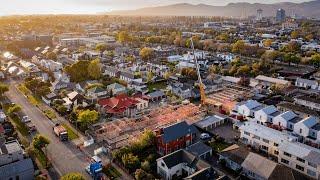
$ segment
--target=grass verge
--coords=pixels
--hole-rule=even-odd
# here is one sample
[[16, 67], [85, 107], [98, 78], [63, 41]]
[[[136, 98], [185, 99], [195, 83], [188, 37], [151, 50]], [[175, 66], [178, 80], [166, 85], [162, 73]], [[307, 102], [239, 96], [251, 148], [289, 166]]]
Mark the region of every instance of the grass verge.
[[50, 109], [46, 109], [48, 110], [44, 110], [44, 114], [50, 119], [52, 119], [50, 120], [56, 119], [56, 115], [54, 111]]
[[28, 88], [23, 84], [20, 84], [18, 87], [19, 90], [26, 96], [27, 96], [28, 101], [33, 105], [36, 106], [40, 104], [41, 102], [42, 101], [38, 98], [32, 95], [32, 94]]
[[66, 124], [62, 124], [63, 127], [66, 128], [67, 132], [68, 132], [68, 136], [69, 140], [73, 140], [79, 138], [79, 136]]

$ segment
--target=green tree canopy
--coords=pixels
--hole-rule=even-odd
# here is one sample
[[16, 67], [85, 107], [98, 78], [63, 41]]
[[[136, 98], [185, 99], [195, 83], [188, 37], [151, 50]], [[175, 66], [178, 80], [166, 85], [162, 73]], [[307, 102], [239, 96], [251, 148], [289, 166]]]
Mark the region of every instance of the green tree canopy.
[[94, 110], [92, 110], [86, 109], [88, 110], [81, 111], [79, 112], [78, 117], [78, 122], [82, 124], [82, 126], [89, 126], [87, 125], [92, 124], [94, 123], [98, 120], [99, 116], [98, 112]]
[[131, 171], [136, 169], [140, 166], [140, 162], [138, 156], [136, 156], [131, 153], [127, 154], [124, 154], [122, 157], [122, 162], [125, 167]]
[[89, 65], [88, 68], [88, 72], [91, 79], [99, 79], [102, 75], [101, 68], [101, 64], [99, 59], [94, 59], [96, 60], [92, 60]]
[[48, 145], [49, 143], [50, 145], [50, 140], [43, 136], [39, 134], [35, 136], [34, 135], [32, 142], [33, 147], [37, 149], [40, 149]]
[[9, 107], [7, 111], [9, 115], [13, 115], [11, 114], [21, 111], [21, 106], [17, 105], [12, 105], [14, 106]]
[[140, 50], [140, 54], [138, 55], [140, 55], [142, 60], [146, 61], [151, 59], [154, 55], [154, 50], [151, 48], [145, 47]]
[[9, 91], [9, 86], [8, 85], [1, 82], [0, 83], [0, 96], [3, 96], [4, 93], [8, 91]]
[[80, 82], [89, 79], [88, 67], [90, 64], [90, 62], [88, 61], [81, 60], [69, 66], [66, 66], [64, 70], [69, 76], [70, 74], [71, 80], [71, 81], [76, 82]]
[[320, 66], [320, 54], [315, 54], [311, 56], [311, 62], [315, 67], [319, 68]]
[[85, 180], [85, 178], [79, 173], [70, 173], [63, 175], [61, 178], [61, 180]]

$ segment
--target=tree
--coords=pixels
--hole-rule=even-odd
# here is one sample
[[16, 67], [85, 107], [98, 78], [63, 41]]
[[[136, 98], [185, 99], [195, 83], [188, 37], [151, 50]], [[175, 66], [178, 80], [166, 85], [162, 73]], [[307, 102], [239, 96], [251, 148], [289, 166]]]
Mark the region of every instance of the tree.
[[150, 165], [149, 161], [145, 160], [145, 161], [141, 163], [141, 168], [146, 171], [149, 172], [150, 170]]
[[88, 110], [81, 111], [78, 115], [78, 122], [82, 124], [80, 125], [84, 128], [88, 126], [89, 124], [93, 124], [94, 123], [98, 120], [99, 114], [95, 110], [91, 110], [87, 109]]
[[103, 43], [99, 43], [101, 44], [97, 44], [95, 49], [100, 52], [100, 57], [102, 57], [103, 53], [103, 52], [107, 50], [107, 45]]
[[131, 171], [135, 170], [136, 169], [140, 166], [140, 163], [139, 158], [131, 153], [127, 154], [124, 154], [122, 157], [122, 162], [125, 167]]
[[46, 54], [46, 58], [49, 59], [53, 60], [57, 60], [57, 54], [53, 52], [47, 52]]
[[61, 178], [61, 180], [85, 180], [85, 179], [82, 174], [78, 173], [70, 173], [63, 175]]
[[284, 61], [288, 63], [289, 67], [291, 64], [291, 63], [295, 63], [296, 64], [300, 63], [301, 59], [301, 57], [296, 55], [297, 54], [291, 53], [287, 53], [286, 55], [285, 53], [284, 60]]
[[296, 31], [292, 31], [290, 36], [291, 36], [292, 39], [296, 39], [298, 37], [299, 33]]
[[2, 97], [5, 92], [9, 91], [9, 86], [5, 84], [0, 82], [0, 96]]
[[34, 135], [32, 142], [33, 147], [40, 150], [45, 147], [49, 144], [50, 144], [50, 140], [43, 136], [39, 134], [35, 136]]
[[242, 86], [247, 87], [250, 85], [250, 78], [242, 77], [241, 76], [239, 83], [238, 81], [238, 85]]
[[152, 73], [151, 71], [147, 73], [147, 81], [148, 83], [152, 81], [154, 76], [153, 71]]
[[246, 46], [244, 41], [240, 40], [237, 41], [237, 42], [232, 45], [232, 52], [235, 53], [240, 53], [240, 55], [243, 51], [245, 47]]
[[219, 74], [221, 69], [219, 66], [215, 65], [211, 65], [209, 68], [209, 73], [212, 74]]
[[89, 74], [90, 78], [95, 79], [99, 79], [102, 75], [101, 71], [101, 67], [100, 60], [98, 59], [94, 59], [96, 60], [91, 61], [88, 67], [88, 70], [87, 70]]
[[21, 107], [18, 105], [14, 105], [10, 107], [9, 107], [7, 111], [9, 115], [13, 115], [11, 114], [16, 113], [20, 111], [21, 111]]
[[247, 65], [242, 65], [244, 66], [240, 66], [237, 71], [236, 74], [238, 76], [248, 76], [250, 72], [250, 67]]
[[311, 56], [311, 62], [315, 67], [319, 68], [320, 66], [320, 54], [315, 54]]
[[142, 169], [137, 169], [134, 174], [135, 175], [135, 179], [138, 180], [147, 180], [156, 179], [152, 176], [153, 175], [148, 173]]
[[171, 74], [170, 72], [165, 72], [164, 75], [164, 79], [166, 79], [166, 80], [170, 78]]
[[69, 76], [70, 74], [71, 81], [76, 82], [81, 82], [86, 80], [89, 79], [88, 67], [90, 63], [89, 61], [80, 60], [73, 64], [65, 67], [64, 70]]
[[150, 60], [154, 55], [154, 50], [152, 48], [144, 47], [145, 48], [141, 49], [139, 55], [141, 56], [142, 60], [147, 61], [145, 60]]
[[270, 47], [271, 46], [273, 41], [270, 39], [266, 39], [263, 43], [264, 46], [266, 47]]
[[310, 41], [314, 38], [313, 34], [309, 34], [307, 35], [306, 35], [305, 39], [309, 41]]
[[135, 60], [134, 56], [130, 55], [130, 56], [125, 57], [125, 61], [127, 62], [131, 62], [131, 63], [135, 62]]
[[127, 31], [121, 31], [118, 35], [118, 41], [123, 44], [123, 43], [128, 42], [129, 42], [131, 38], [130, 37]]

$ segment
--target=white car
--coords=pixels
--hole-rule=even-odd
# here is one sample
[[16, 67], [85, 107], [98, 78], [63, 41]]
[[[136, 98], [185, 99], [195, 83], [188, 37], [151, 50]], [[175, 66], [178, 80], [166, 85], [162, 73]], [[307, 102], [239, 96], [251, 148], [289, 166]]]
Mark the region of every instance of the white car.
[[25, 123], [31, 122], [31, 119], [27, 116], [23, 116], [22, 118], [22, 122]]
[[89, 175], [93, 175], [92, 174], [90, 170], [90, 165], [89, 165], [87, 166], [86, 166], [85, 170]]
[[211, 138], [211, 136], [207, 133], [203, 133], [200, 135], [200, 139], [205, 140]]

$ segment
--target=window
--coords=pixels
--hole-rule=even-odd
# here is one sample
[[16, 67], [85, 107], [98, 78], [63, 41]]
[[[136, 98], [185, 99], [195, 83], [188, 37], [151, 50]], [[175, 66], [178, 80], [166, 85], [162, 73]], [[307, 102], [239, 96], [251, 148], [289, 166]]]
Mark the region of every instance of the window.
[[308, 162], [308, 165], [314, 168], [317, 168], [317, 165], [310, 162]]
[[286, 152], [284, 152], [284, 155], [290, 157], [291, 157], [291, 154], [290, 154]]
[[161, 163], [161, 166], [164, 167], [165, 167], [165, 165], [162, 161]]
[[304, 171], [304, 167], [300, 166], [301, 165], [296, 165], [296, 169], [301, 170], [299, 171]]
[[263, 142], [268, 143], [269, 143], [269, 140], [265, 139], [263, 139]]
[[253, 138], [260, 140], [260, 137], [255, 135], [254, 134]]
[[305, 160], [298, 157], [296, 159], [301, 162], [304, 163], [305, 163]]
[[245, 131], [244, 130], [244, 134], [248, 136], [250, 136], [250, 133]]
[[275, 144], [274, 142], [274, 146], [277, 147], [280, 145], [276, 143]]
[[279, 155], [279, 153], [276, 149], [274, 152], [275, 155]]
[[302, 133], [302, 129], [299, 130], [300, 134]]
[[309, 169], [307, 169], [307, 174], [311, 176], [316, 176], [316, 172], [313, 171]]
[[282, 158], [281, 161], [282, 163], [289, 164], [289, 161], [285, 159]]

